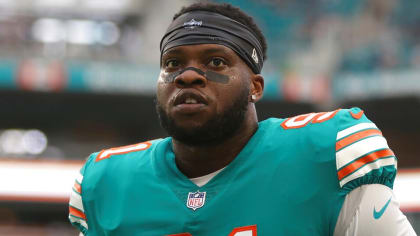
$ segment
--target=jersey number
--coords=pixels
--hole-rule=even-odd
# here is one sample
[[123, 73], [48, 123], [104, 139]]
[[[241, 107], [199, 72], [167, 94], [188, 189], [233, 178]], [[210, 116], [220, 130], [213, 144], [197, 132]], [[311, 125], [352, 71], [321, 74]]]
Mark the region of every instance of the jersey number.
[[[256, 225], [253, 225], [251, 226], [238, 227], [236, 228], [227, 236], [257, 236], [257, 229]], [[169, 236], [193, 236], [189, 233], [180, 233], [182, 234], [178, 234], [166, 235]]]
[[328, 112], [314, 113], [312, 113], [300, 115], [290, 118], [289, 118], [282, 122], [281, 126], [285, 129], [291, 129], [300, 128], [306, 126], [309, 122], [314, 123], [320, 123], [328, 120], [334, 117], [336, 114], [340, 109], [337, 110]]
[[145, 150], [149, 148], [152, 144], [149, 141], [137, 144], [120, 147], [113, 148], [104, 150], [100, 152], [97, 156], [95, 161], [97, 162], [110, 157], [113, 155], [124, 154], [131, 152]]

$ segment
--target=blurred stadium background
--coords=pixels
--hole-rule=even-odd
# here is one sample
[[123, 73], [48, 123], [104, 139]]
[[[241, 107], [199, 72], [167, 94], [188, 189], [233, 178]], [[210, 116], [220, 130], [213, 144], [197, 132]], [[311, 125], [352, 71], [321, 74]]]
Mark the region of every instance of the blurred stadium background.
[[[67, 221], [67, 202], [75, 174], [88, 154], [105, 148], [130, 144], [165, 136], [154, 111], [154, 96], [155, 82], [159, 72], [159, 41], [173, 14], [185, 5], [195, 1], [188, 0], [0, 0], [0, 235], [78, 235]], [[420, 1], [410, 0], [310, 0], [232, 0], [216, 2], [230, 2], [254, 16], [268, 38], [269, 58], [264, 67], [263, 73], [266, 79], [265, 97], [257, 106], [261, 120], [271, 116], [286, 117], [308, 112], [331, 110], [341, 107], [360, 106], [382, 130], [399, 159], [399, 169], [395, 189], [403, 210], [419, 234], [420, 230]]]

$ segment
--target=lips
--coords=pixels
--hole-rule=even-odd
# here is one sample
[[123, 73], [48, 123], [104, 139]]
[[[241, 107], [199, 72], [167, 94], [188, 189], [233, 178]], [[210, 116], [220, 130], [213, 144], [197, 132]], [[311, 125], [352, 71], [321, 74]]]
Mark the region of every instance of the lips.
[[186, 115], [188, 116], [201, 114], [206, 108], [209, 102], [205, 99], [206, 98], [197, 92], [193, 91], [182, 91], [178, 94], [177, 94], [174, 100], [173, 105], [173, 110], [174, 114], [177, 114], [182, 116]]
[[173, 104], [176, 106], [185, 104], [187, 105], [192, 104], [190, 105], [199, 104], [207, 105], [208, 103], [206, 99], [201, 95], [197, 93], [191, 92], [180, 92], [176, 97]]

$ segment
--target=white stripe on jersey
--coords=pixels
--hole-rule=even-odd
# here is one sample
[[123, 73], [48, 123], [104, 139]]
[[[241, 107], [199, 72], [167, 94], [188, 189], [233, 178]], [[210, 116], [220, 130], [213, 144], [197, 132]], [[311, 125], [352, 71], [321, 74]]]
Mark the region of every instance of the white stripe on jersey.
[[69, 204], [74, 207], [80, 210], [84, 213], [84, 210], [81, 196], [72, 190], [70, 196], [70, 200]]
[[338, 132], [337, 135], [337, 140], [338, 140], [344, 137], [364, 129], [374, 128], [378, 129], [376, 125], [373, 123], [360, 123], [356, 125], [355, 125]]
[[[81, 195], [80, 195], [74, 191], [76, 190], [71, 189], [69, 205], [74, 207], [75, 208], [79, 209], [83, 214], [84, 212], [83, 201]], [[85, 220], [82, 219], [69, 214], [69, 218], [70, 222], [74, 223], [78, 223], [85, 228], [88, 229], [88, 226]], [[83, 177], [83, 176], [79, 171], [78, 174], [75, 181], [76, 181], [82, 185]]]
[[366, 174], [375, 169], [378, 169], [382, 167], [390, 165], [395, 165], [396, 167], [396, 161], [395, 157], [388, 157], [390, 158], [380, 159], [376, 161], [365, 165], [361, 168], [344, 178], [340, 181], [340, 185], [341, 187], [343, 186], [350, 181], [360, 177]]
[[389, 148], [385, 138], [381, 136], [374, 136], [361, 140], [346, 147], [337, 152], [336, 153], [336, 160], [337, 170], [338, 170], [347, 164], [353, 161], [358, 158], [363, 156], [376, 150]]
[[72, 223], [78, 223], [84, 227], [84, 228], [88, 229], [88, 226], [85, 220], [75, 217], [71, 215], [70, 214], [69, 219], [71, 222]]
[[76, 178], [76, 181], [81, 184], [83, 180], [83, 176], [79, 171], [78, 174]]

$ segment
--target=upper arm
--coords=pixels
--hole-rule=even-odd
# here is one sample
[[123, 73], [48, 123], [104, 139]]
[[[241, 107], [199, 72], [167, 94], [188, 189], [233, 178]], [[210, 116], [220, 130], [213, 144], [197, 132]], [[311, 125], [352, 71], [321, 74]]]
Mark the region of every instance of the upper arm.
[[336, 139], [336, 159], [337, 175], [340, 187], [343, 193], [347, 194], [339, 215], [336, 225], [334, 235], [416, 235], [406, 218], [399, 209], [399, 205], [394, 195], [392, 190], [397, 168], [397, 159], [378, 127], [366, 117], [361, 109], [357, 108], [342, 110], [338, 120], [338, 129]]
[[405, 235], [408, 236], [415, 236], [416, 234], [404, 214], [400, 211], [398, 202], [393, 192], [389, 187], [379, 184], [371, 184], [369, 185], [364, 185], [355, 189], [348, 194], [344, 202], [338, 218], [334, 234], [336, 236], [356, 236], [370, 235], [393, 236]]

